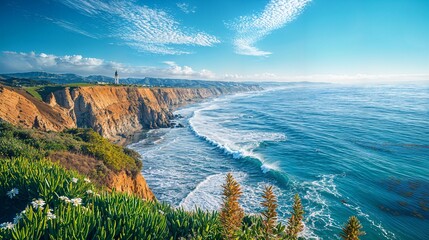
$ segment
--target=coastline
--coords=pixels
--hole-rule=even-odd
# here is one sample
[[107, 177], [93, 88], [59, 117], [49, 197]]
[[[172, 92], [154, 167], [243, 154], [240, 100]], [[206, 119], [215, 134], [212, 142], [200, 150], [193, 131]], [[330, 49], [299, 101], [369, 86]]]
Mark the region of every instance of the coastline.
[[[256, 90], [253, 89], [248, 91], [240, 91], [232, 93], [228, 93], [220, 95], [207, 98], [203, 98], [190, 100], [175, 105], [170, 107], [169, 111], [172, 118], [168, 120], [171, 125], [172, 120], [173, 121], [178, 119], [175, 112], [193, 105], [202, 103], [212, 101], [216, 99], [228, 96], [232, 96], [245, 93], [256, 93], [268, 90], [260, 87]], [[132, 144], [137, 143], [145, 139], [146, 139], [147, 135], [150, 130], [159, 129], [164, 129], [175, 128], [173, 125], [168, 127], [152, 128], [138, 130], [126, 136], [118, 136], [112, 139], [112, 142], [120, 146], [126, 147]]]

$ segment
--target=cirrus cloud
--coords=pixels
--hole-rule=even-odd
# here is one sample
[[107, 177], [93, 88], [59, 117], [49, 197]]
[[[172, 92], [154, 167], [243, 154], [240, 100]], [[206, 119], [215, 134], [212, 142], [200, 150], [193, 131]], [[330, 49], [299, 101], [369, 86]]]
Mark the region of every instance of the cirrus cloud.
[[[175, 55], [192, 53], [179, 47], [180, 46], [198, 46], [209, 47], [221, 42], [218, 38], [214, 36], [204, 32], [181, 26], [180, 22], [176, 21], [170, 14], [162, 10], [150, 8], [144, 5], [139, 5], [136, 1], [114, 0], [108, 2], [104, 2], [99, 0], [63, 0], [59, 2], [76, 11], [90, 18], [101, 26], [93, 29], [103, 32], [98, 32], [97, 36], [116, 39], [122, 43], [140, 51], [158, 54], [168, 54]], [[67, 30], [72, 30], [69, 24], [64, 26]], [[79, 32], [89, 32], [83, 29]], [[79, 29], [75, 27], [72, 29]]]
[[288, 23], [294, 20], [311, 0], [271, 0], [265, 7], [265, 9], [260, 13], [247, 16], [241, 16], [231, 23], [226, 24], [237, 33], [233, 41], [236, 53], [241, 55], [262, 56], [266, 56], [271, 54], [271, 52], [261, 50], [254, 46], [256, 43], [268, 35], [273, 31], [283, 27]]

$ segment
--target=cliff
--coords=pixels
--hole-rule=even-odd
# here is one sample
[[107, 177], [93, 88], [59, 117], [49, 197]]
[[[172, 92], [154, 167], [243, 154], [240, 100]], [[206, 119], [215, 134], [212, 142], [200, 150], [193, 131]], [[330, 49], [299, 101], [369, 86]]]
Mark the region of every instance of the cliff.
[[164, 127], [170, 127], [170, 121], [173, 117], [172, 110], [177, 107], [187, 103], [221, 95], [239, 91], [254, 90], [249, 88], [240, 87], [232, 88], [158, 88], [133, 87], [93, 86], [91, 87], [65, 88], [55, 91], [46, 100], [54, 107], [58, 106], [68, 111], [70, 117], [75, 123], [77, 127], [87, 128], [91, 128], [98, 132], [103, 136], [111, 140], [116, 141], [129, 137], [129, 135], [144, 129], [148, 129]]
[[60, 131], [66, 128], [73, 128], [77, 127], [75, 122], [71, 119], [67, 110], [59, 106], [52, 106], [40, 101], [24, 91], [5, 87], [0, 85], [0, 118], [15, 125], [18, 125], [27, 128], [35, 128], [47, 131], [47, 130]]
[[257, 86], [244, 86], [209, 88], [160, 88], [109, 86], [67, 87], [58, 88], [44, 96], [45, 103], [40, 101], [21, 89], [5, 87], [0, 85], [0, 118], [10, 123], [28, 128], [35, 128], [44, 130], [61, 131], [68, 128], [92, 128], [103, 136], [115, 142], [128, 137], [134, 133], [144, 129], [148, 129], [164, 127], [170, 127], [170, 121], [173, 117], [172, 110], [184, 104], [229, 93], [253, 90], [258, 90]]

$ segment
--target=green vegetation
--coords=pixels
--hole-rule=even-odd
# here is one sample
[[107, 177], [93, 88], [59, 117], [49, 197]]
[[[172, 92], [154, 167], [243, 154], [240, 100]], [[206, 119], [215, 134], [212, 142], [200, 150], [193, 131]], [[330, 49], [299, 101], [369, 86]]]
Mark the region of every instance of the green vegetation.
[[49, 84], [47, 85], [38, 86], [32, 87], [28, 87], [24, 88], [26, 91], [34, 97], [42, 101], [46, 100], [51, 93], [64, 88], [64, 86], [51, 84]]
[[63, 85], [65, 87], [78, 87], [91, 86], [95, 86], [98, 84], [92, 83], [71, 83]]
[[57, 84], [49, 84], [39, 85], [24, 87], [25, 90], [31, 95], [37, 99], [41, 101], [42, 101], [46, 100], [49, 95], [54, 92], [62, 89], [66, 87], [74, 88], [79, 87], [90, 86], [94, 86], [97, 84], [89, 83], [72, 83], [68, 84], [61, 85]]
[[[90, 129], [75, 129], [67, 130], [61, 133], [51, 132], [45, 132], [33, 129], [21, 129], [7, 123], [0, 121], [0, 156], [7, 157], [24, 157], [30, 159], [38, 159], [48, 157], [54, 161], [58, 161], [69, 168], [78, 170], [87, 175], [98, 182], [103, 183], [108, 171], [117, 172], [123, 170], [128, 171], [135, 174], [141, 170], [142, 164], [140, 157], [136, 152], [113, 144], [99, 135], [99, 134]], [[89, 165], [85, 167], [82, 161]], [[76, 169], [77, 165], [81, 168]]]
[[42, 97], [38, 91], [41, 87], [26, 87], [25, 90], [31, 95], [37, 99], [41, 101], [43, 101]]
[[[169, 239], [175, 233], [176, 237], [199, 236], [207, 236], [206, 229], [213, 230], [212, 225], [216, 220], [216, 215], [199, 211], [189, 213], [182, 210], [176, 210], [165, 204], [141, 200], [136, 197], [118, 193], [102, 193], [87, 179], [75, 172], [66, 170], [56, 164], [46, 160], [35, 161], [22, 158], [0, 159], [0, 197], [2, 204], [0, 217], [2, 221], [7, 221], [0, 230], [0, 239]], [[193, 220], [185, 222], [186, 218]]]

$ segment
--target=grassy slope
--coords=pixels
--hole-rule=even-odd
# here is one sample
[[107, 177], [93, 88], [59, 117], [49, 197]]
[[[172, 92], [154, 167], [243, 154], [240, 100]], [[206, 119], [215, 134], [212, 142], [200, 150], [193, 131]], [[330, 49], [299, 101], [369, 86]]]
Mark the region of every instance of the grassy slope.
[[39, 88], [40, 90], [40, 87], [25, 87], [24, 89], [31, 95], [37, 99], [41, 101], [43, 101], [42, 97], [38, 91]]
[[109, 171], [118, 172], [124, 170], [135, 174], [141, 170], [142, 164], [140, 157], [136, 152], [113, 144], [103, 138], [97, 133], [90, 129], [75, 129], [67, 130], [61, 133], [53, 132], [45, 132], [33, 129], [24, 129], [16, 127], [4, 122], [0, 122], [0, 155], [7, 158], [14, 157], [24, 157], [28, 159], [38, 159], [48, 157], [52, 160], [57, 161], [70, 169], [75, 169], [93, 179], [98, 183], [103, 184], [106, 180]]

